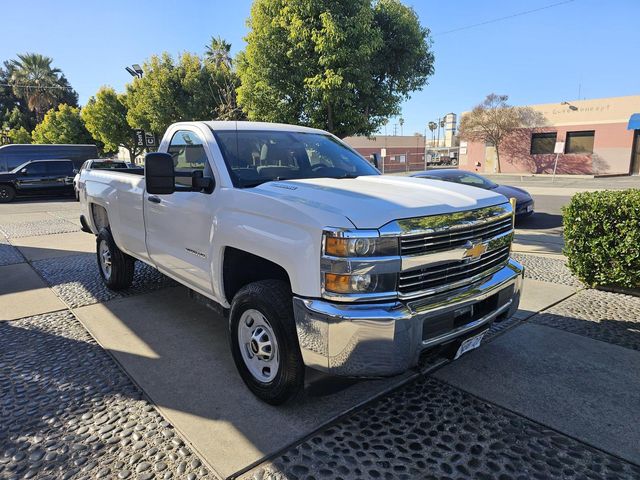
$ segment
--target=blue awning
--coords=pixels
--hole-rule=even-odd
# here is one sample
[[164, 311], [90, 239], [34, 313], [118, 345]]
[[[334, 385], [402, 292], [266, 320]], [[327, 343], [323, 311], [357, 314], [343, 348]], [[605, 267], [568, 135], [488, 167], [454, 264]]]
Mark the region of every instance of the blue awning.
[[633, 114], [632, 114], [629, 120], [627, 129], [630, 130], [640, 129], [640, 113], [635, 113]]

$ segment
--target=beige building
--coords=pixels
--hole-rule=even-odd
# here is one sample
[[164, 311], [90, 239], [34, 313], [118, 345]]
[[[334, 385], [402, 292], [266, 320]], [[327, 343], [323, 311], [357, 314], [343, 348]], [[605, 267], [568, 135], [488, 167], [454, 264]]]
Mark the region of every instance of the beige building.
[[[508, 137], [500, 147], [500, 166], [502, 172], [552, 173], [557, 157], [557, 172], [567, 174], [622, 174], [637, 173], [640, 169], [640, 149], [639, 140], [640, 130], [628, 129], [630, 116], [640, 111], [640, 96], [631, 96], [569, 101], [528, 106], [540, 115], [539, 122], [535, 128], [520, 129]], [[493, 173], [498, 169], [495, 147], [481, 142], [460, 142], [460, 168], [480, 172]]]

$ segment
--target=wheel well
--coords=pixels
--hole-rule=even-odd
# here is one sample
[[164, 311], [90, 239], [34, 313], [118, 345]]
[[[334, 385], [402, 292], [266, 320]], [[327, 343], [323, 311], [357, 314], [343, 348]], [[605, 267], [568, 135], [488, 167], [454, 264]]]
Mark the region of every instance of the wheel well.
[[93, 222], [96, 227], [98, 231], [102, 228], [109, 228], [109, 221], [107, 212], [105, 208], [100, 205], [92, 204], [91, 207], [91, 211], [93, 219]]
[[273, 262], [248, 252], [231, 247], [226, 247], [224, 252], [223, 271], [223, 282], [225, 295], [226, 299], [230, 302], [238, 291], [247, 284], [262, 280], [283, 280], [290, 286], [290, 279], [285, 269], [281, 266]]

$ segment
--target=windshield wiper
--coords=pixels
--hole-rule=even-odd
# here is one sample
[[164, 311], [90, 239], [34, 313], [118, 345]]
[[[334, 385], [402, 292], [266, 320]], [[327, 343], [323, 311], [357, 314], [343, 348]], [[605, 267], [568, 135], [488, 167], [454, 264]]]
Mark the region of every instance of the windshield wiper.
[[359, 177], [359, 175], [358, 175], [346, 173], [345, 174], [340, 176], [335, 177], [331, 177], [329, 178], [342, 179], [354, 179]]

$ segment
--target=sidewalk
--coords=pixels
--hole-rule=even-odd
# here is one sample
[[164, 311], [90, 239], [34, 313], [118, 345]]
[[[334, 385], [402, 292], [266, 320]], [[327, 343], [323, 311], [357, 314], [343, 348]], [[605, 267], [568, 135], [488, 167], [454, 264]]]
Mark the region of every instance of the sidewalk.
[[[513, 319], [493, 326], [481, 348], [439, 370], [445, 359], [436, 357], [402, 376], [372, 382], [313, 377], [302, 400], [278, 409], [258, 402], [243, 386], [228, 355], [223, 322], [207, 309], [191, 301], [183, 289], [150, 267], [139, 264], [132, 289], [118, 293], [105, 289], [96, 270], [93, 236], [79, 233], [73, 210], [48, 212], [30, 204], [29, 212], [0, 224], [8, 238], [0, 241], [0, 384], [4, 396], [0, 419], [0, 478], [73, 475], [94, 478], [167, 478], [222, 478], [238, 474], [241, 478], [292, 479], [315, 475], [319, 477], [457, 476], [463, 478], [497, 477], [518, 472], [528, 477], [640, 477], [633, 446], [640, 443], [640, 433], [632, 429], [640, 420], [631, 402], [638, 391], [640, 381], [618, 365], [636, 366], [640, 353], [640, 299], [584, 289], [566, 268], [562, 256], [513, 253], [525, 265], [526, 279], [520, 309]], [[31, 221], [33, 212], [43, 216], [40, 223]]]

